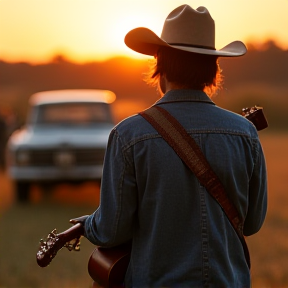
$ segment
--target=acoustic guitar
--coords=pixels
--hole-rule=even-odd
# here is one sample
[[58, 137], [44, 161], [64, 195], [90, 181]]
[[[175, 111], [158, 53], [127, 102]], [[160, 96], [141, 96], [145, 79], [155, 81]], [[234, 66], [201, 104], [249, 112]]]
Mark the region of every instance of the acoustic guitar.
[[[118, 287], [123, 287], [124, 280], [130, 258], [131, 246], [130, 242], [122, 245], [110, 248], [98, 247], [95, 248], [90, 257], [88, 264], [88, 270], [89, 274], [94, 281], [103, 287], [115, 288]], [[70, 251], [74, 250], [79, 252], [80, 248], [80, 239], [83, 234], [83, 226], [79, 223], [58, 235], [55, 228], [51, 233], [48, 234], [46, 241], [40, 239], [40, 245], [39, 250], [36, 255], [37, 262], [40, 267], [45, 267], [50, 264], [50, 263], [56, 255], [59, 250], [65, 247]], [[255, 107], [246, 108], [242, 109], [242, 115], [253, 123], [258, 130], [264, 129], [269, 126], [264, 115], [262, 107], [253, 106]], [[96, 285], [92, 287], [97, 287]]]
[[[110, 248], [96, 247], [91, 255], [88, 264], [88, 271], [92, 279], [97, 283], [103, 287], [115, 288], [118, 287], [123, 287], [124, 279], [130, 258], [131, 243], [125, 243], [125, 244]], [[78, 223], [63, 232], [58, 234], [56, 229], [49, 233], [46, 240], [40, 239], [40, 246], [36, 254], [37, 264], [41, 267], [47, 267], [55, 257], [59, 251], [64, 247], [71, 251], [80, 251], [80, 240], [84, 231], [82, 224]]]

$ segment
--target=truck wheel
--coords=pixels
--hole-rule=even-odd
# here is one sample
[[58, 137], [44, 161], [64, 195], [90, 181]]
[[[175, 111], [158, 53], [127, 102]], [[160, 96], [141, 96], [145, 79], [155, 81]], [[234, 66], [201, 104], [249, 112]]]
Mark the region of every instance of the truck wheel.
[[30, 189], [30, 183], [28, 182], [16, 182], [15, 184], [16, 194], [18, 202], [23, 202], [21, 203], [27, 202], [29, 201]]

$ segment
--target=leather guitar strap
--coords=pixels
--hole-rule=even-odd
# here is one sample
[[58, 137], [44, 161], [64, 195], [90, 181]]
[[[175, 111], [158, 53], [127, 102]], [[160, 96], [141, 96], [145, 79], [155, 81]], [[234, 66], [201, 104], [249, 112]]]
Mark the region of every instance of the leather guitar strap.
[[151, 124], [168, 144], [173, 148], [176, 153], [182, 160], [192, 171], [198, 179], [202, 186], [204, 186], [210, 195], [216, 200], [223, 210], [236, 232], [242, 244], [246, 260], [249, 268], [250, 268], [250, 257], [249, 252], [243, 233], [243, 220], [241, 219], [235, 206], [228, 196], [223, 185], [208, 163], [202, 151], [195, 141], [186, 131], [180, 123], [165, 109], [159, 106], [155, 105], [146, 110], [138, 113]]

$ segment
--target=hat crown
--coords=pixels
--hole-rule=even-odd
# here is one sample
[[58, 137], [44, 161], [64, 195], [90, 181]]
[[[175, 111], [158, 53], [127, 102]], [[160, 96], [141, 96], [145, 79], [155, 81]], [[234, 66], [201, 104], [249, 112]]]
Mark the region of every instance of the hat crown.
[[164, 24], [161, 36], [161, 38], [169, 44], [184, 45], [214, 49], [215, 49], [215, 26], [214, 21], [211, 16], [208, 10], [204, 7], [199, 7], [195, 10], [188, 5], [182, 5], [171, 12], [167, 17]]

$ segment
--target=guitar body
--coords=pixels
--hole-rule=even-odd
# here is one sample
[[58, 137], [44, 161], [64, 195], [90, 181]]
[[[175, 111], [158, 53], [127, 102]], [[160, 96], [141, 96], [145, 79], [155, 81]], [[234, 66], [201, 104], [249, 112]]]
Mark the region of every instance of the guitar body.
[[100, 285], [104, 287], [114, 288], [119, 287], [124, 287], [124, 280], [128, 265], [130, 260], [131, 244], [126, 242], [125, 244], [110, 248], [97, 247], [95, 249], [90, 257], [88, 264], [88, 272], [92, 279]]

